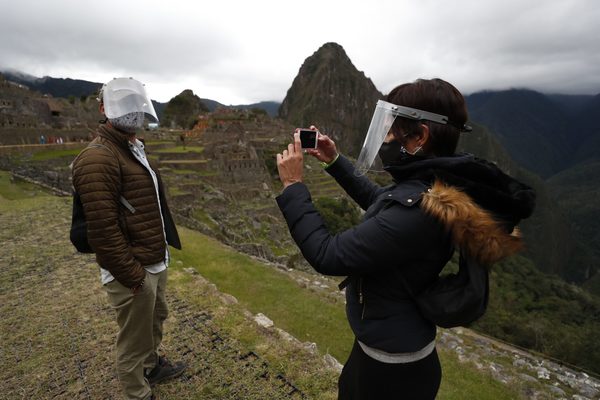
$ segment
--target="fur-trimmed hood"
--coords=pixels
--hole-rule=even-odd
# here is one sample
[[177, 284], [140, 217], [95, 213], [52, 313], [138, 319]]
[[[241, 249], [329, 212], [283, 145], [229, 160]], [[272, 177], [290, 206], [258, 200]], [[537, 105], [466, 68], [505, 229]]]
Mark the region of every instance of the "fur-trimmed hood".
[[411, 179], [429, 182], [431, 188], [422, 196], [422, 209], [428, 214], [441, 221], [451, 232], [456, 246], [485, 265], [490, 265], [522, 248], [522, 242], [516, 226], [521, 220], [527, 218], [532, 214], [535, 204], [535, 193], [532, 188], [503, 173], [496, 165], [468, 154], [449, 157], [423, 158], [417, 157], [407, 159], [403, 163], [386, 168], [397, 183]]
[[490, 265], [521, 250], [523, 246], [518, 228], [514, 228], [511, 232], [507, 230], [505, 224], [498, 221], [487, 211], [478, 206], [467, 194], [454, 187], [445, 184], [437, 179], [433, 185], [422, 197], [421, 207], [424, 212], [442, 222], [451, 233], [455, 246], [484, 265]]

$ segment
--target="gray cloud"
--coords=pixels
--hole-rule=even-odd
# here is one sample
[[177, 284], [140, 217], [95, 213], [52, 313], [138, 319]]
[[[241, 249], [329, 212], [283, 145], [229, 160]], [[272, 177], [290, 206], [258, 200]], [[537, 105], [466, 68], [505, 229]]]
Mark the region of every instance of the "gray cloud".
[[358, 68], [371, 78], [381, 91], [387, 92], [397, 84], [421, 77], [438, 76], [447, 79], [464, 91], [526, 87], [545, 92], [595, 94], [600, 92], [600, 46], [596, 43], [600, 32], [600, 3], [594, 0], [530, 1], [505, 0], [487, 1], [466, 0], [451, 2], [424, 0], [418, 3], [383, 0], [367, 3], [356, 0], [326, 2], [307, 0], [301, 4], [267, 0], [259, 2], [228, 1], [215, 4], [174, 0], [167, 2], [118, 1], [90, 2], [64, 0], [49, 2], [29, 0], [14, 1], [0, 0], [0, 68], [14, 68], [30, 74], [104, 81], [116, 76], [135, 76], [149, 83], [150, 91], [163, 102], [188, 87], [203, 97], [210, 97], [225, 103], [282, 100], [303, 60], [328, 40], [340, 43]]

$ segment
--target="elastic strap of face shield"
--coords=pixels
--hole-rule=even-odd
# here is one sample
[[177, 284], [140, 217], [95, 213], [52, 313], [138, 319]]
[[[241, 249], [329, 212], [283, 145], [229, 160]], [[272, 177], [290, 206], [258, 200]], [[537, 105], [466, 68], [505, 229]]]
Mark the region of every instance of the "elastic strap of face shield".
[[99, 90], [97, 95], [96, 100], [101, 104], [103, 103], [104, 87], [106, 85], [103, 85]]
[[[99, 89], [96, 99], [101, 106], [103, 103], [104, 85]], [[101, 124], [106, 124], [108, 121], [108, 119], [105, 115], [105, 118], [98, 121]]]

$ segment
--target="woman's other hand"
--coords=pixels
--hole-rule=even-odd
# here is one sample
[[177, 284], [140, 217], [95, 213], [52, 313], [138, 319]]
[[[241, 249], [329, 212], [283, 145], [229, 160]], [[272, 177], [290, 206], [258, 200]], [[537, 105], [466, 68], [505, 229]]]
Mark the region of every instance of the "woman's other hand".
[[290, 185], [297, 182], [302, 182], [303, 172], [303, 152], [301, 146], [299, 131], [294, 132], [294, 143], [290, 143], [287, 149], [277, 155], [277, 166], [280, 180], [285, 188]]
[[[319, 133], [318, 138], [317, 149], [307, 149], [306, 152], [316, 158], [320, 161], [329, 164], [335, 160], [338, 155], [337, 149], [334, 141], [325, 134]], [[318, 131], [318, 130], [314, 125], [309, 128]]]

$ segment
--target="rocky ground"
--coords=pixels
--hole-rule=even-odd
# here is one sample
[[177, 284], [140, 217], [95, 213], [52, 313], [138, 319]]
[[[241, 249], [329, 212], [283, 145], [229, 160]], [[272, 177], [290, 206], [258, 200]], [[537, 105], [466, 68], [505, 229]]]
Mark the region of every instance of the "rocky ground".
[[518, 386], [525, 399], [572, 399], [577, 400], [600, 399], [600, 380], [589, 375], [584, 372], [574, 370], [558, 363], [519, 349], [464, 328], [457, 328], [443, 331], [438, 338], [438, 346], [452, 352], [456, 353], [460, 362], [473, 364], [480, 370], [489, 372], [496, 380], [505, 384]]

